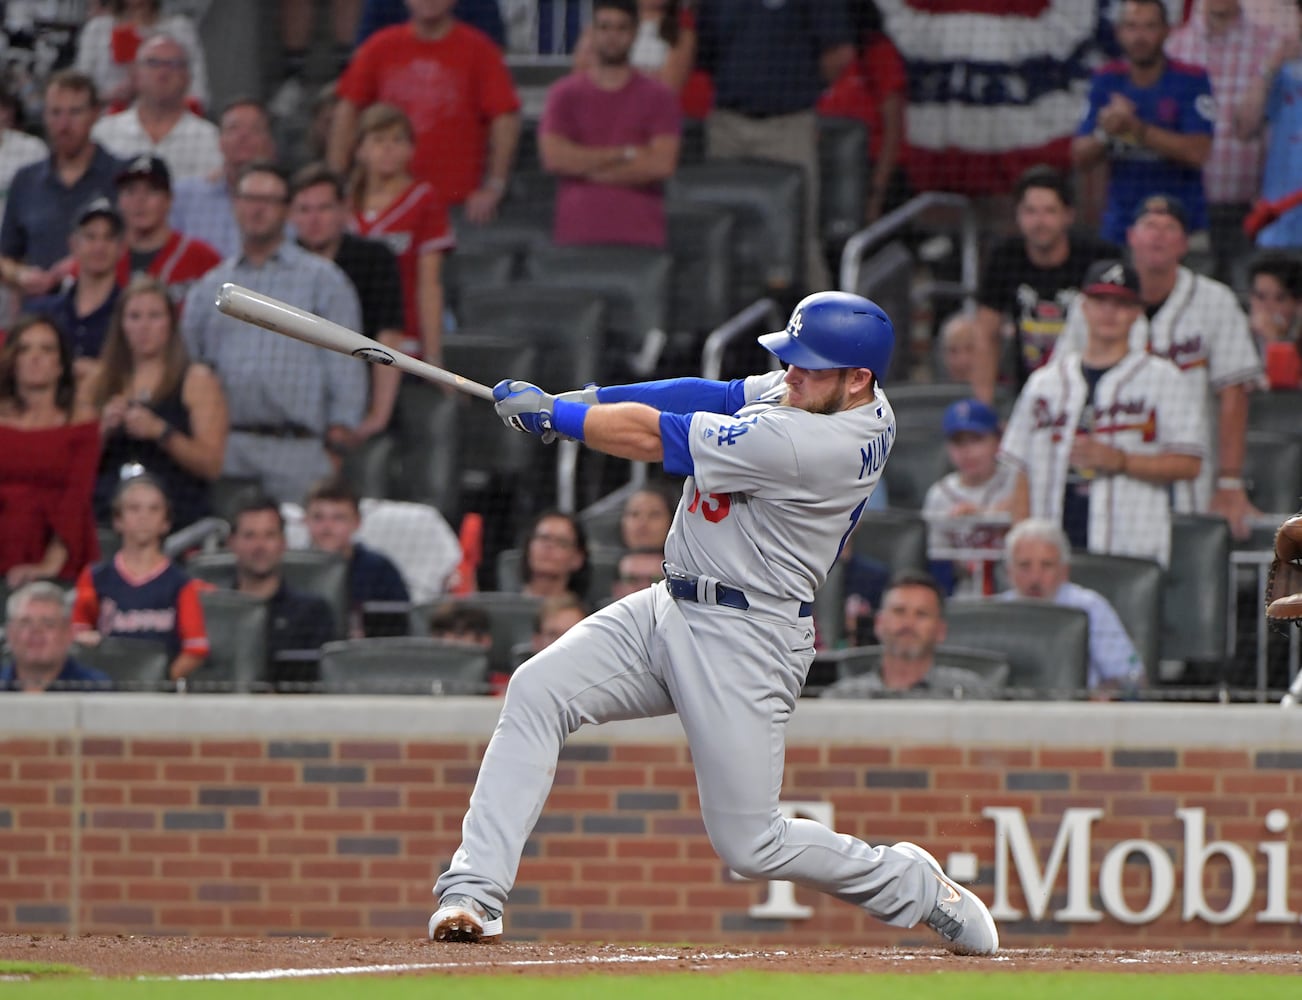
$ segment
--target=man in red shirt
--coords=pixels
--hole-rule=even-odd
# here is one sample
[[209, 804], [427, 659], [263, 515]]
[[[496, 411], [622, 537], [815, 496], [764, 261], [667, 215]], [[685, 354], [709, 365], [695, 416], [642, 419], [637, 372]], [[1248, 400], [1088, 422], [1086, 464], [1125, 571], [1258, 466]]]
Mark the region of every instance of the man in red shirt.
[[488, 37], [452, 16], [453, 0], [406, 0], [411, 17], [407, 23], [381, 30], [360, 46], [337, 88], [339, 99], [332, 124], [327, 159], [333, 170], [347, 174], [356, 133], [357, 116], [362, 109], [380, 100], [400, 107], [412, 121], [417, 142], [412, 169], [417, 178], [429, 181], [444, 205], [463, 205], [469, 221], [481, 223], [491, 220], [503, 195], [520, 132], [519, 100], [500, 51]]
[[551, 86], [538, 136], [543, 167], [560, 178], [556, 201], [554, 240], [561, 245], [613, 243], [665, 247], [667, 236], [662, 182], [673, 174], [678, 162], [681, 128], [677, 96], [663, 84], [633, 69], [628, 61], [638, 28], [636, 0], [595, 0], [591, 33], [594, 62], [587, 71], [572, 74]]
[[124, 287], [134, 274], [144, 273], [157, 278], [168, 286], [173, 301], [179, 305], [193, 282], [205, 274], [221, 261], [220, 254], [207, 243], [173, 230], [169, 223], [172, 201], [171, 175], [167, 164], [160, 157], [144, 154], [130, 161], [117, 177], [118, 205], [125, 224], [125, 249], [118, 263], [118, 284]]

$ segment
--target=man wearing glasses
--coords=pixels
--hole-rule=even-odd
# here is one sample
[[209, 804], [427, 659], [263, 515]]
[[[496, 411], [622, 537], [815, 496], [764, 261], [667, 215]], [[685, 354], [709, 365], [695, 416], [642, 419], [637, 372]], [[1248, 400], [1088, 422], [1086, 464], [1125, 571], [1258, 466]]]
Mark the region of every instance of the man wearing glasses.
[[93, 127], [92, 137], [117, 157], [129, 159], [144, 153], [154, 154], [165, 160], [174, 178], [206, 177], [219, 171], [223, 161], [219, 147], [217, 126], [191, 112], [187, 103], [191, 77], [188, 53], [182, 44], [168, 35], [160, 34], [150, 38], [139, 49], [134, 68], [137, 90], [136, 102], [125, 111], [104, 117]]
[[289, 182], [275, 165], [254, 162], [244, 169], [234, 190], [234, 211], [241, 238], [241, 249], [198, 280], [187, 295], [181, 329], [192, 357], [211, 366], [222, 379], [229, 401], [231, 428], [222, 474], [256, 479], [276, 500], [299, 502], [313, 484], [335, 471], [330, 451], [343, 447], [360, 421], [367, 401], [367, 370], [352, 359], [283, 337], [278, 337], [218, 312], [213, 306], [219, 287], [226, 282], [233, 282], [293, 304], [350, 329], [360, 329], [360, 305], [354, 288], [336, 264], [299, 247], [284, 234], [289, 202]]
[[83, 666], [69, 656], [72, 640], [71, 614], [63, 590], [53, 583], [39, 581], [26, 584], [8, 598], [6, 636], [11, 655], [0, 667], [0, 692], [24, 692], [104, 690], [111, 686], [108, 676], [97, 670]]

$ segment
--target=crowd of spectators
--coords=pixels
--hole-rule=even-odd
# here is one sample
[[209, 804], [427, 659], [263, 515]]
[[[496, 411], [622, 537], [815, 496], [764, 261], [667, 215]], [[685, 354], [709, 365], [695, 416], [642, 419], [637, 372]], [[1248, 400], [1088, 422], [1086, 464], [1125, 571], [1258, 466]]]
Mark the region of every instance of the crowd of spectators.
[[[214, 484], [223, 477], [255, 481], [260, 493], [230, 517], [235, 590], [269, 601], [271, 684], [312, 682], [312, 652], [331, 639], [369, 635], [366, 605], [413, 603], [400, 545], [385, 553], [357, 541], [368, 516], [341, 471], [349, 455], [393, 426], [402, 377], [230, 320], [211, 306], [225, 281], [270, 294], [437, 365], [456, 319], [443, 290], [458, 231], [492, 225], [509, 202], [526, 112], [503, 47], [518, 47], [523, 8], [506, 0], [335, 0], [329, 6], [330, 85], [309, 101], [313, 4], [284, 0], [278, 10], [284, 72], [264, 90], [214, 106], [196, 11], [154, 0], [86, 5], [84, 26], [57, 59], [28, 59], [21, 94], [0, 91], [0, 326], [7, 331], [0, 357], [0, 569], [13, 595], [11, 687], [80, 678], [69, 645], [142, 634], [167, 646], [173, 681], [198, 671], [208, 650], [200, 585], [166, 551], [166, 536], [210, 517]], [[933, 671], [931, 653], [944, 636], [944, 599], [998, 597], [994, 568], [963, 553], [1003, 548], [1013, 594], [1087, 606], [1094, 630], [1105, 615], [1066, 581], [1070, 550], [1168, 561], [1172, 512], [1220, 514], [1242, 540], [1259, 515], [1245, 483], [1248, 394], [1302, 388], [1302, 170], [1296, 157], [1302, 54], [1293, 2], [1125, 0], [1116, 5], [1115, 51], [1071, 92], [1084, 98], [1074, 137], [1007, 186], [1012, 216], [995, 216], [973, 309], [946, 318], [936, 338], [943, 371], [972, 390], [934, 429], [954, 470], [928, 490], [922, 513], [932, 522], [933, 575], [898, 578], [867, 608], [884, 652], [880, 671], [846, 689], [866, 693], [924, 687], [979, 697], [984, 681]], [[831, 285], [820, 225], [819, 115], [857, 118], [867, 126], [864, 226], [920, 190], [910, 166], [909, 107], [917, 89], [891, 33], [915, 30], [918, 13], [899, 1], [597, 0], [568, 37], [573, 69], [548, 88], [537, 124], [538, 167], [555, 178], [553, 243], [667, 247], [666, 186], [680, 167], [686, 118], [702, 119], [706, 158], [768, 160], [802, 168], [804, 266], [770, 287], [790, 295]], [[674, 502], [654, 488], [629, 497], [614, 547], [589, 540], [579, 517], [548, 508], [518, 535], [518, 592], [536, 601], [535, 650], [599, 604], [658, 581]], [[308, 546], [348, 562], [348, 620], [319, 597], [288, 586], [282, 566], [299, 504]], [[1090, 664], [1092, 690], [1140, 684], [1119, 623]], [[491, 631], [474, 606], [442, 603], [419, 631], [481, 644]], [[311, 118], [307, 161], [274, 141], [284, 117]], [[77, 587], [73, 619], [55, 622], [44, 580]], [[1053, 566], [1018, 574], [1032, 545], [1054, 550]], [[448, 599], [475, 589], [473, 576], [447, 575]]]

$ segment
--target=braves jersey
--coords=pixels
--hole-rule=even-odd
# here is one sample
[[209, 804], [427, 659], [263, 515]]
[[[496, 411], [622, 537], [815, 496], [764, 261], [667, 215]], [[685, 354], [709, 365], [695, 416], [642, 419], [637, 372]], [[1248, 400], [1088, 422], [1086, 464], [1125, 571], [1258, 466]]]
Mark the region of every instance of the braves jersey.
[[[1204, 68], [1169, 60], [1157, 81], [1149, 87], [1138, 87], [1131, 80], [1127, 64], [1119, 60], [1099, 68], [1091, 82], [1087, 109], [1076, 134], [1091, 135], [1098, 126], [1098, 113], [1109, 104], [1113, 94], [1120, 94], [1132, 101], [1140, 122], [1182, 135], [1212, 135], [1216, 116], [1210, 80]], [[1109, 143], [1109, 177], [1107, 201], [1100, 229], [1103, 238], [1121, 244], [1139, 203], [1148, 195], [1165, 194], [1178, 198], [1188, 211], [1191, 232], [1207, 228], [1207, 212], [1201, 170], [1171, 160], [1131, 137], [1112, 137]]]
[[[929, 487], [922, 506], [922, 516], [928, 523], [929, 546], [946, 548], [1001, 550], [1010, 525], [1006, 511], [999, 515], [1003, 520], [983, 520], [979, 514], [952, 519], [951, 511], [959, 504], [966, 504], [984, 513], [1009, 500], [1017, 481], [1016, 471], [1011, 466], [1000, 464], [988, 481], [974, 486], [963, 485], [958, 472], [949, 473]], [[993, 589], [992, 562], [976, 562], [960, 566], [963, 572], [955, 593], [979, 595]]]
[[[1150, 455], [1171, 453], [1202, 457], [1206, 435], [1202, 413], [1202, 397], [1191, 393], [1179, 370], [1169, 361], [1141, 351], [1132, 351], [1099, 378], [1087, 423], [1092, 423], [1094, 436], [1106, 444], [1131, 454]], [[1079, 354], [1059, 348], [1050, 364], [1032, 374], [1016, 403], [1002, 439], [1000, 457], [1028, 476], [1030, 516], [1062, 523], [1070, 451], [1082, 420], [1088, 392]], [[1093, 552], [1151, 558], [1165, 565], [1169, 559], [1171, 502], [1168, 487], [1123, 475], [1096, 475], [1089, 483], [1088, 550]]]
[[[745, 404], [732, 415], [698, 411], [686, 419], [686, 443], [691, 469], [665, 545], [666, 561], [672, 568], [719, 580], [744, 591], [786, 600], [809, 601], [826, 578], [875, 489], [895, 439], [895, 416], [880, 385], [872, 403], [830, 415], [814, 414], [781, 403], [785, 388], [782, 371], [745, 379]], [[667, 459], [678, 445], [667, 441]]]
[[85, 568], [77, 581], [73, 617], [74, 630], [94, 629], [103, 637], [113, 636], [154, 641], [166, 645], [170, 658], [183, 652], [202, 657], [208, 656], [209, 647], [199, 593], [209, 585], [192, 579], [169, 560], [152, 574], [135, 578], [123, 567], [120, 555], [110, 560]]
[[403, 287], [407, 341], [403, 345], [403, 350], [417, 358], [423, 355], [423, 338], [421, 332], [418, 294], [419, 286], [418, 258], [424, 253], [450, 251], [456, 243], [444, 206], [429, 183], [418, 180], [384, 209], [375, 213], [355, 212], [352, 224], [357, 234], [383, 242], [397, 258]]
[[[1180, 266], [1175, 287], [1151, 320], [1141, 316], [1130, 329], [1130, 349], [1148, 352], [1171, 361], [1184, 373], [1186, 389], [1201, 405], [1206, 413], [1202, 468], [1197, 479], [1173, 483], [1173, 500], [1177, 512], [1204, 512], [1209, 507], [1217, 470], [1219, 410], [1215, 394], [1229, 386], [1245, 383], [1256, 384], [1262, 377], [1262, 365], [1244, 314], [1234, 293], [1224, 284]], [[1083, 352], [1087, 331], [1079, 301], [1072, 305], [1060, 341], [1060, 351]]]
[[[169, 295], [175, 304], [180, 305], [192, 284], [222, 261], [220, 254], [209, 244], [176, 231], [172, 231], [166, 243], [158, 250], [144, 273], [156, 278], [168, 287]], [[125, 251], [118, 262], [117, 280], [120, 287], [125, 287], [133, 276], [130, 251]]]

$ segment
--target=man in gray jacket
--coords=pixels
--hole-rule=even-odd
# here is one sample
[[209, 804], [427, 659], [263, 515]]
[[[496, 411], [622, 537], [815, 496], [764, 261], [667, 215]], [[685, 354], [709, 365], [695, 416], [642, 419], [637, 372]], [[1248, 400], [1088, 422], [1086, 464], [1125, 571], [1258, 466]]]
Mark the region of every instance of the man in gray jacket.
[[894, 575], [883, 594], [882, 605], [875, 617], [874, 628], [880, 647], [880, 662], [867, 672], [839, 680], [823, 692], [823, 697], [834, 698], [905, 696], [969, 698], [996, 698], [999, 692], [987, 679], [968, 669], [944, 665], [935, 661], [936, 648], [946, 637], [944, 613], [945, 594], [937, 581], [929, 573], [907, 570]]

